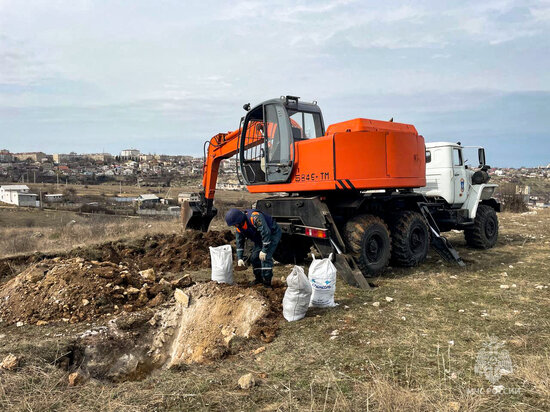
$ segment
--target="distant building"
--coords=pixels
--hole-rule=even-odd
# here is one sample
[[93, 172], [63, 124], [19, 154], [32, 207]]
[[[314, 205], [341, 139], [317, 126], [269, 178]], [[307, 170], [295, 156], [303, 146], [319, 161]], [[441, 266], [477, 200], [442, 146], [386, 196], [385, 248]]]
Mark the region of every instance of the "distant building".
[[47, 155], [45, 153], [41, 152], [24, 152], [20, 153], [16, 153], [12, 154], [12, 156], [15, 160], [20, 161], [25, 161], [30, 159], [31, 161], [38, 162], [42, 161], [43, 157], [47, 159]]
[[136, 200], [140, 207], [150, 207], [155, 205], [156, 204], [160, 203], [160, 198], [157, 196], [153, 194], [142, 194], [136, 198]]
[[61, 163], [73, 162], [81, 159], [83, 157], [74, 152], [72, 152], [68, 154], [53, 154], [53, 161], [58, 164]]
[[155, 159], [154, 155], [150, 154], [142, 154], [139, 156], [139, 160], [143, 162], [147, 161], [151, 161]]
[[0, 162], [6, 163], [7, 162], [11, 162], [12, 160], [12, 156], [10, 152], [8, 150], [4, 149], [2, 150], [0, 150]]
[[124, 159], [134, 159], [139, 158], [140, 154], [140, 151], [136, 149], [124, 149], [126, 150], [122, 150], [120, 156]]
[[109, 153], [91, 153], [93, 154], [89, 154], [83, 155], [86, 157], [95, 161], [102, 162], [108, 162], [113, 160], [113, 156]]
[[25, 185], [6, 185], [4, 186], [0, 186], [0, 201], [18, 206], [37, 207], [37, 201], [38, 195], [29, 193], [29, 188]]
[[200, 197], [197, 194], [193, 193], [182, 193], [178, 194], [178, 203], [181, 204], [186, 201], [196, 202], [200, 201]]
[[45, 202], [52, 203], [62, 202], [63, 200], [63, 194], [47, 194], [43, 197]]

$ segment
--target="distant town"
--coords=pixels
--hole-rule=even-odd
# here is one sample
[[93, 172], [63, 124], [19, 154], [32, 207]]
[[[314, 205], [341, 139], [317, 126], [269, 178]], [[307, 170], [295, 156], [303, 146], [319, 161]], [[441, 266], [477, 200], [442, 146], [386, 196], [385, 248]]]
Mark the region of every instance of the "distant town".
[[[57, 153], [51, 154], [39, 152], [12, 153], [4, 148], [0, 153], [0, 181], [28, 183], [100, 184], [107, 182], [120, 182], [124, 185], [155, 186], [165, 187], [186, 185], [202, 176], [203, 159], [182, 155], [144, 154], [136, 149], [129, 149], [123, 150], [117, 155], [105, 153], [78, 154], [73, 152], [66, 154]], [[235, 158], [222, 162], [220, 169], [221, 183], [226, 188], [240, 189], [237, 178]]]
[[[199, 187], [203, 168], [203, 159], [184, 155], [145, 154], [136, 149], [124, 149], [119, 154], [101, 153], [79, 154], [74, 152], [49, 154], [41, 152], [12, 153], [4, 148], [0, 153], [0, 198], [1, 202], [22, 206], [33, 206], [45, 203], [55, 203], [68, 202], [67, 193], [30, 193], [28, 184], [56, 184], [58, 189], [60, 184], [69, 185], [98, 185], [107, 183], [144, 188], [142, 198], [115, 198], [118, 203], [128, 202], [139, 203], [140, 207], [163, 201], [148, 191], [147, 187], [159, 188], [182, 187]], [[550, 164], [544, 166], [515, 168], [495, 168], [488, 170], [494, 180], [507, 190], [521, 196], [525, 203], [537, 207], [547, 207], [550, 203]], [[221, 163], [217, 189], [240, 191], [246, 189], [238, 180], [236, 158], [231, 158]], [[180, 203], [185, 194], [179, 194], [178, 199]]]

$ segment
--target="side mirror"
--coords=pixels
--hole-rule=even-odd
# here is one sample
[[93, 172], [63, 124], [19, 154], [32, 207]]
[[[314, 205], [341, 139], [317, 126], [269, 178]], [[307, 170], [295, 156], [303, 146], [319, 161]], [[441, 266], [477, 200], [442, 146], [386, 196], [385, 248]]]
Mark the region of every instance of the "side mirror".
[[484, 167], [486, 163], [485, 155], [485, 151], [484, 148], [479, 148], [478, 151], [479, 167]]

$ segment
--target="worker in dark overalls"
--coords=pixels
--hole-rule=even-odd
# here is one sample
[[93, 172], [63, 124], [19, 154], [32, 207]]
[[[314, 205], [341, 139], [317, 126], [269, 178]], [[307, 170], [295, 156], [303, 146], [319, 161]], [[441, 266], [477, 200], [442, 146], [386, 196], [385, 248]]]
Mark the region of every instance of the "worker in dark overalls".
[[282, 233], [280, 228], [271, 216], [259, 211], [252, 209], [248, 209], [244, 211], [233, 208], [228, 211], [225, 217], [227, 225], [236, 227], [236, 238], [238, 266], [244, 266], [245, 264], [243, 259], [244, 249], [246, 239], [252, 240], [254, 245], [250, 259], [253, 269], [255, 279], [252, 283], [253, 285], [262, 284], [267, 287], [271, 287], [271, 282], [273, 275], [273, 254], [281, 238]]

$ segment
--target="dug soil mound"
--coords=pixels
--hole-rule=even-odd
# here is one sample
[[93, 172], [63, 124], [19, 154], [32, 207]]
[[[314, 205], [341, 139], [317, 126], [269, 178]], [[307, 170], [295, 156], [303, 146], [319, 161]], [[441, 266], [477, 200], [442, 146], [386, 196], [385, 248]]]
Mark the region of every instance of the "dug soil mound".
[[127, 265], [110, 262], [89, 261], [82, 258], [55, 258], [44, 260], [29, 267], [0, 287], [0, 317], [7, 325], [18, 322], [39, 324], [55, 321], [77, 322], [94, 320], [104, 315], [110, 316], [124, 311], [131, 312], [148, 307], [155, 307], [169, 299], [176, 287], [183, 288], [191, 285], [193, 280], [188, 276], [165, 278], [152, 268], [141, 272]]
[[219, 285], [213, 282], [194, 285], [175, 298], [158, 309], [123, 315], [110, 321], [106, 327], [92, 329], [79, 336], [68, 350], [70, 354], [61, 362], [71, 370], [78, 370], [82, 375], [98, 379], [107, 379], [117, 381], [142, 378], [154, 369], [196, 363], [213, 362], [238, 351], [246, 340], [253, 338], [271, 342], [278, 325], [277, 305], [269, 299], [275, 297], [258, 288], [244, 288], [239, 286]]
[[211, 231], [207, 232], [189, 231], [183, 234], [157, 235], [131, 240], [123, 240], [110, 242], [95, 246], [75, 249], [68, 254], [72, 257], [81, 257], [92, 260], [107, 261], [123, 264], [140, 269], [153, 268], [158, 271], [173, 272], [180, 272], [186, 269], [207, 268], [211, 265], [209, 247], [219, 246], [230, 243], [234, 240], [234, 236], [230, 230], [224, 231]]
[[107, 242], [96, 245], [76, 248], [68, 252], [55, 255], [36, 254], [0, 259], [0, 279], [8, 279], [19, 273], [19, 269], [54, 257], [73, 258], [79, 257], [91, 261], [111, 262], [117, 264], [121, 263], [134, 269], [142, 270], [152, 268], [157, 271], [172, 272], [181, 272], [186, 269], [210, 268], [210, 261], [209, 246], [215, 247], [234, 242], [234, 236], [229, 229], [224, 231], [210, 231], [205, 233], [196, 231], [188, 231], [182, 234], [160, 234], [134, 239], [125, 239]]

